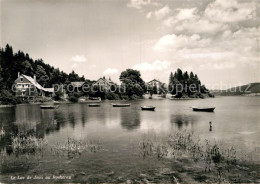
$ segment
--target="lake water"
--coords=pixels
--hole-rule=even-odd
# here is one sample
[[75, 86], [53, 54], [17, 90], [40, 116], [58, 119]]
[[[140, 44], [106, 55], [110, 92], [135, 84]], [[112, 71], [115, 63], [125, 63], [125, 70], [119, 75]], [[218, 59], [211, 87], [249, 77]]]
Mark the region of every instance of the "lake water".
[[[21, 105], [14, 107], [4, 108], [0, 108], [0, 126], [5, 130], [6, 134], [17, 131], [17, 129], [35, 129], [38, 137], [44, 137], [51, 144], [63, 141], [70, 137], [77, 139], [99, 140], [105, 148], [113, 150], [103, 157], [99, 157], [97, 161], [92, 160], [95, 167], [104, 167], [108, 165], [119, 165], [123, 163], [129, 164], [131, 160], [128, 154], [129, 146], [133, 144], [141, 138], [144, 134], [152, 132], [158, 136], [163, 137], [168, 135], [174, 130], [191, 130], [198, 134], [202, 138], [219, 141], [231, 146], [235, 147], [242, 152], [250, 152], [260, 148], [260, 118], [259, 114], [260, 110], [260, 97], [217, 97], [215, 98], [188, 100], [148, 99], [129, 102], [132, 106], [121, 108], [113, 108], [111, 105], [112, 101], [107, 101], [101, 102], [101, 107], [90, 107], [86, 104], [60, 104], [59, 109], [49, 110], [42, 110], [39, 105]], [[215, 112], [211, 113], [205, 112], [193, 112], [190, 106], [212, 106], [216, 107]], [[139, 107], [144, 105], [151, 105], [156, 106], [156, 111], [141, 111]], [[1, 148], [7, 145], [10, 138], [6, 137], [0, 141]], [[213, 127], [212, 131], [209, 131], [209, 123], [211, 120]], [[88, 169], [94, 167], [93, 165], [88, 165]], [[129, 158], [129, 161], [121, 161]], [[53, 124], [54, 119], [57, 123]]]

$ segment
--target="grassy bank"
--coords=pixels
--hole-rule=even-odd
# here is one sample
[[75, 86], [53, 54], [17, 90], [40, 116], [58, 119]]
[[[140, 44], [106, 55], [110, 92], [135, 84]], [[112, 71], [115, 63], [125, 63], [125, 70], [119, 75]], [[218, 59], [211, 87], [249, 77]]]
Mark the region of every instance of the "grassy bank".
[[[58, 141], [51, 144], [44, 139], [35, 137], [33, 134], [28, 135], [20, 134], [12, 137], [12, 143], [10, 146], [12, 153], [7, 154], [6, 150], [1, 150], [1, 165], [0, 169], [2, 178], [2, 182], [10, 182], [10, 175], [22, 175], [66, 176], [70, 176], [71, 178], [58, 180], [52, 178], [51, 182], [66, 182], [113, 183], [216, 183], [256, 183], [260, 181], [260, 177], [257, 171], [260, 169], [259, 162], [259, 152], [252, 153], [246, 157], [239, 157], [235, 148], [207, 140], [201, 140], [199, 136], [191, 132], [185, 131], [176, 131], [161, 139], [154, 134], [145, 134], [139, 141], [125, 146], [126, 150], [124, 149], [118, 151], [108, 145], [104, 145], [98, 140], [77, 139], [70, 137], [62, 141]], [[36, 182], [46, 183], [46, 180], [31, 180], [26, 182]], [[17, 179], [12, 182], [19, 182]]]

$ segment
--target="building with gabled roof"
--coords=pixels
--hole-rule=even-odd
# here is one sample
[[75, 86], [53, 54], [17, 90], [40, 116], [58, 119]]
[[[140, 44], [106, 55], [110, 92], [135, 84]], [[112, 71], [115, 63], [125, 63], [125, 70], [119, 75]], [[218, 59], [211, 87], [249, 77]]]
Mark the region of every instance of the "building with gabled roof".
[[156, 90], [158, 94], [159, 92], [159, 88], [163, 85], [165, 84], [160, 81], [156, 79], [154, 79], [146, 83], [146, 85], [148, 88], [152, 88], [156, 87]]
[[18, 78], [14, 81], [16, 96], [23, 97], [27, 97], [44, 96], [52, 96], [54, 92], [54, 88], [45, 88], [40, 85], [36, 80], [36, 76], [35, 75], [33, 79], [32, 77], [22, 74], [20, 76], [20, 71], [18, 74]]
[[74, 88], [78, 88], [82, 87], [85, 83], [86, 82], [71, 82], [71, 84]]
[[101, 86], [107, 89], [108, 89], [112, 86], [116, 84], [110, 79], [106, 79], [105, 77], [101, 77], [103, 78], [99, 78], [95, 83], [92, 84], [96, 86]]

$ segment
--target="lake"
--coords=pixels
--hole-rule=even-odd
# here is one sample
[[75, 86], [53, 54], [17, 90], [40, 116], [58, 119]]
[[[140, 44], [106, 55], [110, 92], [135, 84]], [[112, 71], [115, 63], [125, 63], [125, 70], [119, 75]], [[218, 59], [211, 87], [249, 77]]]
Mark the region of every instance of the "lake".
[[[173, 131], [184, 130], [189, 130], [194, 132], [199, 135], [201, 139], [206, 139], [223, 143], [230, 146], [234, 146], [240, 153], [249, 153], [260, 148], [260, 119], [259, 115], [260, 109], [260, 97], [218, 97], [214, 98], [187, 100], [147, 99], [129, 102], [132, 106], [121, 108], [114, 108], [110, 105], [114, 101], [107, 101], [101, 102], [101, 107], [88, 107], [88, 105], [83, 103], [71, 104], [60, 104], [59, 109], [47, 110], [42, 110], [39, 105], [19, 105], [15, 107], [0, 108], [0, 125], [5, 131], [5, 135], [12, 135], [9, 133], [19, 130], [35, 130], [37, 137], [45, 138], [49, 144], [54, 145], [58, 142], [66, 141], [68, 137], [79, 139], [91, 140], [100, 142], [107, 151], [105, 155], [97, 154], [84, 158], [87, 163], [83, 164], [81, 160], [68, 168], [76, 170], [80, 167], [85, 167], [86, 174], [98, 172], [121, 172], [123, 166], [128, 168], [128, 174], [132, 173], [141, 168], [145, 169], [158, 166], [156, 161], [152, 163], [145, 162], [132, 155], [132, 149], [144, 135], [151, 133], [159, 137], [165, 137]], [[207, 112], [193, 112], [190, 106], [212, 106], [216, 107], [215, 112], [211, 113]], [[49, 173], [58, 168], [54, 163], [48, 163], [48, 167], [36, 171], [34, 167], [24, 172], [31, 173], [36, 172]], [[10, 138], [6, 136], [1, 139], [0, 145], [2, 149], [10, 143]], [[152, 105], [156, 107], [155, 111], [141, 111], [140, 107], [145, 105]], [[212, 122], [213, 129], [209, 132], [209, 122]]]

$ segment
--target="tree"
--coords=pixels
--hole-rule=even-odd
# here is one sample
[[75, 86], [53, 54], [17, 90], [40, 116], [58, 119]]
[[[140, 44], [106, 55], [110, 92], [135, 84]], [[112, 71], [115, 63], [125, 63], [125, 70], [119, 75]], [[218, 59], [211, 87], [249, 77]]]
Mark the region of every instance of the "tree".
[[45, 70], [41, 65], [37, 65], [36, 70], [36, 74], [37, 82], [43, 86], [46, 86], [48, 84], [49, 80], [49, 78]]
[[[68, 80], [71, 82], [81, 81], [79, 75], [78, 77], [78, 73], [77, 75], [74, 70], [68, 75]], [[83, 82], [85, 80], [84, 78]]]
[[2, 68], [0, 64], [0, 92], [1, 92], [3, 87], [3, 83], [1, 82], [3, 82], [2, 73]]
[[182, 70], [178, 68], [177, 71], [177, 80], [181, 83], [183, 83], [183, 74]]
[[21, 70], [23, 74], [30, 76], [34, 75], [33, 74], [33, 69], [31, 64], [28, 60], [24, 60], [26, 61], [22, 62], [22, 67], [19, 69]]
[[195, 97], [201, 96], [200, 92], [201, 93], [209, 93], [205, 86], [203, 84], [201, 87], [201, 83], [197, 75], [192, 72], [191, 71], [189, 75], [187, 71], [184, 72], [183, 73], [181, 69], [177, 69], [177, 71], [173, 74], [171, 71], [169, 81], [169, 86], [168, 88], [170, 93], [175, 96], [175, 97], [180, 98], [184, 96]]
[[174, 76], [172, 72], [170, 73], [169, 82], [168, 89], [171, 93], [173, 90]]
[[141, 75], [139, 71], [131, 69], [126, 69], [128, 70], [124, 71], [120, 74], [120, 78], [119, 78], [122, 83], [122, 84], [125, 88], [126, 94], [129, 98], [130, 97], [133, 95], [136, 95], [140, 97], [146, 92], [146, 88], [145, 83], [141, 77]]

